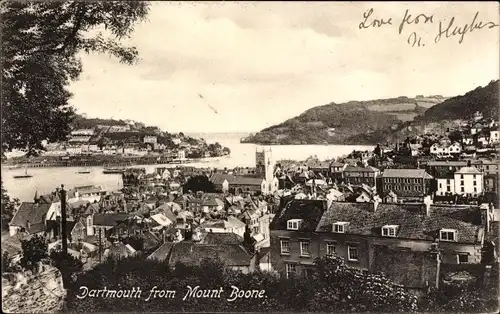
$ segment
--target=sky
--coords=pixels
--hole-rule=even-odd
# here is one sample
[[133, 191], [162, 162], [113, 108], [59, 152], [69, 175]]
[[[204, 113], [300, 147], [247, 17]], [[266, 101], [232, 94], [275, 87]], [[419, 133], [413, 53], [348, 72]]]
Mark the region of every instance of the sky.
[[[367, 2], [318, 2], [314, 3], [296, 2], [200, 2], [153, 2], [147, 20], [138, 24], [127, 43], [136, 46], [141, 56], [136, 65], [126, 65], [107, 55], [82, 54], [83, 72], [79, 80], [72, 83], [69, 89], [74, 95], [70, 103], [89, 117], [130, 119], [157, 126], [169, 132], [255, 132], [293, 117], [314, 106], [357, 100], [366, 100], [404, 96], [413, 97], [419, 94], [453, 96], [460, 95], [499, 78], [499, 27], [489, 28], [488, 21], [499, 25], [499, 5], [495, 2], [419, 2], [415, 3]], [[471, 24], [477, 11], [476, 27], [480, 21], [485, 27], [467, 32], [459, 44], [460, 36], [444, 36], [436, 43], [440, 21], [443, 32], [454, 17], [449, 33], [456, 27]], [[379, 27], [358, 28], [369, 9], [374, 9], [364, 25], [369, 25], [376, 19], [392, 22]], [[423, 17], [416, 23], [405, 23], [400, 34], [399, 27], [407, 11], [411, 15], [410, 22], [421, 13], [433, 18], [424, 23]], [[421, 46], [413, 44], [413, 32], [420, 40]]]

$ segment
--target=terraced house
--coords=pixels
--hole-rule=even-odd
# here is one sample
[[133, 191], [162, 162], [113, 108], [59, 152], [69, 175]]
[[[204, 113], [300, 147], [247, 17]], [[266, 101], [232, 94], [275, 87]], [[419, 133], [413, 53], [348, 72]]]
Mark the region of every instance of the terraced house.
[[344, 169], [343, 174], [345, 182], [350, 184], [357, 185], [365, 184], [371, 187], [376, 187], [376, 183], [377, 179], [380, 174], [380, 170], [371, 166], [364, 167], [354, 166], [348, 166]]
[[[285, 276], [300, 275], [308, 275], [316, 257], [334, 255], [342, 257], [350, 266], [371, 271], [385, 269], [384, 272], [393, 272], [392, 277], [399, 278], [400, 283], [415, 289], [423, 289], [435, 281], [439, 267], [446, 265], [477, 264], [481, 262], [483, 242], [487, 223], [485, 213], [479, 207], [463, 206], [434, 206], [427, 198], [425, 204], [397, 204], [333, 202], [327, 207], [326, 202], [318, 201], [292, 200], [275, 217], [271, 225], [271, 266]], [[405, 263], [400, 263], [403, 255], [408, 259]]]
[[423, 199], [424, 195], [428, 195], [433, 191], [431, 190], [433, 177], [427, 173], [424, 169], [386, 169], [381, 176], [382, 178], [382, 193], [387, 196], [392, 190], [398, 197], [398, 199]]

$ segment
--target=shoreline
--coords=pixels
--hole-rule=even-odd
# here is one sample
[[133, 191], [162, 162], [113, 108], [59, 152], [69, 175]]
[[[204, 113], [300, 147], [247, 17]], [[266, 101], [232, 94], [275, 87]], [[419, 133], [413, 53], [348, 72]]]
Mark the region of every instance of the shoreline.
[[70, 160], [62, 161], [62, 160], [47, 162], [24, 162], [10, 161], [2, 162], [2, 168], [10, 169], [33, 168], [56, 168], [79, 167], [128, 167], [146, 165], [161, 165], [170, 164], [174, 165], [177, 164], [181, 165], [184, 164], [209, 162], [212, 160], [222, 158], [227, 158], [229, 155], [224, 156], [201, 158], [193, 158], [181, 160], [168, 159], [148, 158], [141, 157], [139, 158], [129, 158], [132, 160]]

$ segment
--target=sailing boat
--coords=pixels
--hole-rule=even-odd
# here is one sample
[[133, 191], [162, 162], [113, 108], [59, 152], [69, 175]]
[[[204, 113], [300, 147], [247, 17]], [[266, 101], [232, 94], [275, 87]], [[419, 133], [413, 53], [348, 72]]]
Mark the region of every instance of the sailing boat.
[[25, 169], [25, 174], [21, 175], [16, 175], [12, 176], [16, 179], [25, 178], [31, 178], [32, 176], [33, 175], [29, 175], [27, 172], [27, 166]]

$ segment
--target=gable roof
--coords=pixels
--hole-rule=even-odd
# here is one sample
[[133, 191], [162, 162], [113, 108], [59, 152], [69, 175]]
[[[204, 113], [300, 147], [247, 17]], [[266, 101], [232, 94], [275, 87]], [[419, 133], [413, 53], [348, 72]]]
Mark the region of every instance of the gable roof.
[[94, 214], [93, 219], [93, 223], [94, 225], [103, 226], [108, 226], [113, 227], [124, 221], [130, 216], [129, 214], [121, 213], [114, 213], [110, 214]]
[[425, 169], [385, 169], [382, 175], [382, 177], [387, 178], [415, 178], [432, 179], [433, 177], [426, 172]]
[[182, 263], [186, 265], [197, 265], [203, 258], [215, 258], [219, 257], [223, 262], [229, 266], [250, 266], [252, 255], [247, 252], [241, 245], [235, 244], [214, 245], [206, 244], [198, 244], [190, 242], [181, 242], [179, 243], [175, 243], [172, 248], [170, 253], [170, 257], [168, 262], [170, 266], [175, 266], [176, 263]]
[[444, 228], [455, 229], [459, 232], [457, 242], [475, 244], [480, 243], [484, 233], [484, 228], [480, 222], [478, 207], [463, 207], [431, 206], [429, 217], [424, 214], [423, 204], [379, 204], [377, 210], [373, 212], [372, 203], [354, 203], [334, 202], [321, 218], [316, 229], [317, 232], [331, 232], [333, 222], [341, 221], [350, 222], [345, 232], [349, 234], [372, 236], [381, 236], [381, 226], [388, 225], [398, 225], [397, 238], [432, 241], [439, 237], [439, 230]]
[[303, 219], [304, 221], [301, 226], [301, 230], [308, 231], [314, 231], [323, 214], [326, 209], [327, 204], [326, 200], [315, 200], [293, 199], [284, 206], [279, 213], [277, 213], [270, 224], [270, 230], [287, 230], [287, 221], [291, 219]]
[[49, 209], [52, 204], [42, 203], [23, 202], [18, 209], [14, 215], [9, 225], [27, 228], [27, 222], [29, 221], [30, 225], [33, 226], [39, 224], [45, 224], [45, 218]]
[[242, 244], [244, 239], [240, 236], [234, 233], [206, 233], [203, 239], [200, 243], [203, 244], [217, 245], [236, 244]]

